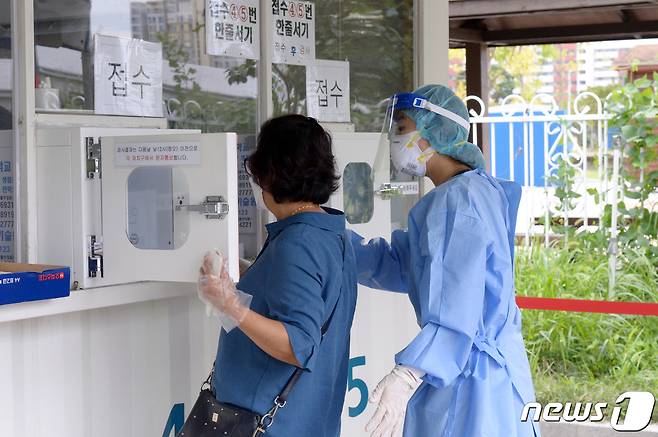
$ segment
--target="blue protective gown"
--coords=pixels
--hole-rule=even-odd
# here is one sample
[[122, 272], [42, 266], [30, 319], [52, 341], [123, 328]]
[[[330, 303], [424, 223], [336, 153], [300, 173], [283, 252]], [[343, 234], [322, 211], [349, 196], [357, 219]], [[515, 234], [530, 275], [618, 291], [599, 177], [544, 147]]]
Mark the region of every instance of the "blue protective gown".
[[359, 235], [352, 233], [361, 284], [375, 288], [407, 293], [414, 308], [421, 331], [406, 348], [396, 355], [396, 363], [412, 367], [426, 373], [424, 381], [408, 404], [404, 430], [405, 437], [539, 437], [538, 426], [520, 421], [523, 405], [536, 399], [521, 330], [521, 314], [515, 302], [513, 266], [513, 235], [518, 199], [509, 199], [500, 183], [482, 171], [474, 170], [457, 176], [434, 189], [420, 200], [409, 213], [408, 231], [394, 231], [390, 244], [381, 238], [366, 243]]
[[[307, 371], [303, 374], [294, 388], [286, 406], [278, 412], [273, 425], [267, 432], [267, 437], [338, 437], [340, 433], [340, 421], [346, 390], [349, 355], [350, 332], [356, 303], [357, 284], [354, 254], [350, 240], [345, 235], [345, 216], [341, 213], [327, 208], [328, 214], [310, 212], [298, 214], [268, 225], [268, 238], [258, 258], [237, 284], [237, 288], [254, 296], [250, 308], [261, 315], [283, 322], [297, 359]], [[236, 329], [227, 334], [224, 330], [220, 337], [212, 385], [219, 400], [263, 414], [268, 411], [294, 371], [294, 367], [270, 357], [237, 328]], [[321, 328], [329, 317], [336, 301], [337, 305], [327, 333], [321, 343]]]

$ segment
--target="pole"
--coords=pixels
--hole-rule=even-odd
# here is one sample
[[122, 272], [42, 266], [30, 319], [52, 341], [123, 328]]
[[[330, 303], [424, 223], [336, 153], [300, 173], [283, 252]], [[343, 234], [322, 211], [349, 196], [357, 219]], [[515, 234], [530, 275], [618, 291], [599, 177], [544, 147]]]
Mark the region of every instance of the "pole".
[[617, 238], [618, 234], [618, 219], [619, 215], [618, 204], [619, 185], [620, 163], [621, 148], [620, 147], [621, 140], [619, 136], [616, 136], [613, 152], [613, 175], [612, 180], [611, 203], [612, 212], [609, 247], [608, 251], [609, 255], [609, 281], [608, 300], [613, 299], [615, 292], [616, 279], [618, 244]]

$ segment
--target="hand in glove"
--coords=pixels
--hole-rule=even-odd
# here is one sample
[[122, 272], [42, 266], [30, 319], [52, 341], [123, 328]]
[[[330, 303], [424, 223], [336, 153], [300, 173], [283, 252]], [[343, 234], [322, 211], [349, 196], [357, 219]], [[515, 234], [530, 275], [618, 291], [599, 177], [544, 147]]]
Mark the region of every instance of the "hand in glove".
[[248, 312], [252, 296], [237, 290], [234, 283], [230, 277], [228, 272], [227, 261], [218, 251], [207, 252], [200, 270], [200, 274], [198, 282], [198, 291], [200, 299], [205, 303], [212, 307], [213, 311], [220, 320], [225, 330], [229, 332], [240, 324], [244, 319]]
[[403, 426], [407, 404], [415, 391], [421, 383], [422, 374], [416, 370], [402, 365], [397, 365], [390, 373], [381, 380], [371, 395], [369, 401], [377, 404], [377, 410], [369, 422], [366, 427], [366, 432], [372, 432], [371, 437], [387, 437], [397, 435]]

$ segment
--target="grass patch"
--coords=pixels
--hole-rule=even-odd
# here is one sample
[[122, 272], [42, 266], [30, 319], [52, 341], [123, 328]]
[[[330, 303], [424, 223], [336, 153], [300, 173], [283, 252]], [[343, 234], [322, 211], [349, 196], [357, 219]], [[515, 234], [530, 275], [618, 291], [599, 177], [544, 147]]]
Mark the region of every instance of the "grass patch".
[[[608, 402], [608, 409], [606, 409], [606, 420], [610, 419], [612, 410], [615, 406], [615, 402], [619, 395], [627, 391], [651, 391], [655, 394], [658, 387], [657, 372], [646, 371], [630, 375], [622, 380], [612, 377], [598, 378], [596, 385], [590, 381], [584, 381], [579, 377], [573, 376], [539, 373], [533, 374], [538, 401], [543, 405], [552, 402], [580, 402], [584, 403], [589, 402], [595, 403], [600, 402]], [[658, 411], [654, 410], [652, 424], [658, 420]]]
[[[619, 394], [630, 390], [649, 391], [658, 395], [658, 318], [634, 316], [543, 311], [524, 311], [524, 335], [535, 382], [538, 399], [542, 402], [606, 402], [613, 404]], [[608, 255], [600, 243], [586, 237], [574, 239], [565, 245], [561, 242], [553, 247], [519, 248], [517, 252], [516, 288], [519, 295], [603, 300], [608, 298]], [[626, 249], [619, 258], [618, 279], [614, 301], [658, 302], [658, 265], [642, 250]], [[658, 411], [654, 411], [654, 419], [658, 420]]]

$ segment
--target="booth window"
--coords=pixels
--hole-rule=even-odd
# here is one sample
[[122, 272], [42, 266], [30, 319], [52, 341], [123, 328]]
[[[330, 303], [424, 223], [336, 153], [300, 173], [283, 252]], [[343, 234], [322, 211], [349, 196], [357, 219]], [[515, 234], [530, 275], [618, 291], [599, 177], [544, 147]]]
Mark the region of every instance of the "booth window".
[[189, 187], [184, 172], [174, 167], [137, 167], [130, 174], [127, 183], [127, 225], [126, 234], [129, 241], [137, 248], [147, 250], [173, 250], [181, 247], [186, 241], [189, 234], [189, 212], [181, 206], [189, 204]]
[[[385, 2], [370, 0], [355, 2], [348, 2], [341, 0], [310, 0], [315, 4], [316, 18], [316, 59], [350, 61], [350, 97], [351, 121], [359, 132], [379, 132], [383, 122], [378, 105], [384, 99], [397, 92], [413, 90], [413, 0], [403, 0], [396, 2]], [[306, 69], [302, 66], [273, 64], [273, 103], [275, 115], [297, 112], [306, 114]]]
[[206, 55], [203, 0], [34, 0], [35, 29], [36, 107], [38, 112], [61, 112], [94, 113], [94, 36], [98, 34], [140, 39], [162, 45], [163, 116], [168, 117], [170, 128], [200, 129], [204, 132], [233, 132], [247, 134], [256, 132], [257, 98], [257, 78], [248, 74], [254, 63], [239, 59]]
[[353, 162], [346, 165], [343, 175], [343, 196], [344, 212], [346, 216], [346, 220], [351, 224], [358, 224], [367, 223], [372, 219], [374, 211], [374, 199], [373, 194], [374, 190], [372, 173], [372, 169], [369, 164], [362, 162]]

